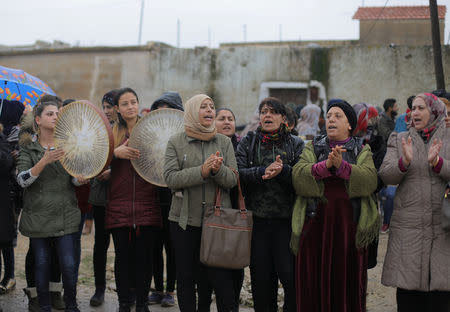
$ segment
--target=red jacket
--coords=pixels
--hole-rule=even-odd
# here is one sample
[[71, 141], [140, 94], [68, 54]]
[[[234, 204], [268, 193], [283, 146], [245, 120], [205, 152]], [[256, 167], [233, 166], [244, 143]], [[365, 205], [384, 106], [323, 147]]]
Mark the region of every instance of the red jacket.
[[90, 190], [90, 184], [88, 183], [83, 185], [75, 187], [75, 191], [78, 203], [78, 206], [82, 214], [85, 214], [91, 211], [92, 207], [92, 206], [88, 201]]
[[132, 166], [131, 161], [122, 159], [114, 159], [111, 164], [111, 175], [108, 202], [105, 215], [105, 227], [109, 229], [111, 228], [126, 227], [153, 226], [161, 227], [162, 223], [158, 187], [143, 180]]

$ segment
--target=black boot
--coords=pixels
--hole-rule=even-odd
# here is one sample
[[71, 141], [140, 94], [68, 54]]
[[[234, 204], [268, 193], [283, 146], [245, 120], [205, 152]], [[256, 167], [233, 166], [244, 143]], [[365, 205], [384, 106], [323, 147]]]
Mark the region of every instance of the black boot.
[[[37, 294], [34, 295], [37, 295], [33, 297], [31, 292], [30, 289], [24, 288], [23, 290], [26, 295], [28, 298], [28, 311], [31, 312], [39, 312], [40, 310]], [[33, 291], [36, 292], [35, 288], [34, 287]]]
[[52, 308], [56, 310], [65, 310], [65, 304], [62, 298], [61, 292], [57, 291], [53, 292], [54, 291], [50, 291], [50, 295], [51, 303]]
[[147, 305], [145, 305], [141, 307], [136, 307], [136, 312], [150, 312], [150, 311]]
[[90, 300], [90, 305], [94, 307], [96, 307], [101, 306], [104, 302], [105, 288], [104, 288], [98, 287], [100, 288], [96, 288], [95, 292], [91, 299]]
[[127, 303], [123, 303], [119, 304], [119, 312], [130, 312], [130, 305]]

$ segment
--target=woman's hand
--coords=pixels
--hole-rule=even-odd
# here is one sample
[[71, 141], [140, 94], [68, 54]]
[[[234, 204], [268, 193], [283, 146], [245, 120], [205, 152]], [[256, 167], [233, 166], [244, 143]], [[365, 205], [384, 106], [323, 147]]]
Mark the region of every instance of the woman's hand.
[[46, 166], [52, 163], [62, 159], [64, 155], [64, 151], [61, 149], [55, 149], [51, 150], [49, 144], [43, 156], [38, 162], [37, 162], [35, 166], [31, 168], [31, 173], [33, 176], [37, 176], [43, 171]]
[[115, 148], [114, 152], [114, 156], [118, 158], [132, 160], [138, 159], [140, 156], [140, 151], [134, 148], [128, 147], [128, 138], [124, 143], [116, 148]]
[[265, 169], [265, 173], [262, 177], [263, 180], [267, 180], [271, 179], [275, 177], [279, 174], [281, 173], [283, 166], [283, 162], [279, 154], [276, 157], [276, 160]]
[[[212, 170], [214, 174], [218, 172], [223, 161], [223, 158], [218, 156], [219, 152], [217, 150], [216, 154], [211, 154], [205, 161], [202, 166], [201, 170], [201, 174], [204, 179], [208, 177], [211, 173]], [[215, 170], [217, 171], [213, 171], [213, 169]]]
[[410, 136], [409, 136], [406, 142], [405, 138], [402, 138], [402, 157], [403, 165], [407, 168], [413, 159], [413, 157], [412, 140]]
[[213, 174], [217, 174], [217, 173], [220, 169], [220, 168], [223, 163], [223, 157], [220, 156], [220, 152], [218, 150], [215, 155], [215, 157], [211, 167], [211, 170]]
[[96, 178], [100, 181], [104, 181], [109, 180], [109, 179], [111, 175], [111, 169], [108, 169], [104, 171], [99, 174]]
[[432, 144], [428, 152], [428, 161], [430, 165], [434, 167], [435, 166], [438, 164], [439, 160], [439, 153], [442, 146], [442, 141], [440, 140], [435, 139]]
[[78, 184], [81, 185], [87, 184], [89, 181], [89, 179], [85, 179], [85, 178], [81, 176], [77, 176], [76, 179]]
[[62, 159], [64, 155], [64, 151], [61, 149], [55, 149], [51, 150], [50, 147], [51, 146], [48, 146], [41, 160], [43, 161], [45, 165], [47, 165]]
[[[341, 146], [337, 146], [331, 149], [333, 150], [329, 153], [329, 155], [327, 162], [328, 162], [337, 169], [339, 169], [342, 163], [343, 158], [342, 157], [342, 153], [347, 151], [346, 149]], [[327, 166], [327, 168], [330, 168], [328, 165]]]

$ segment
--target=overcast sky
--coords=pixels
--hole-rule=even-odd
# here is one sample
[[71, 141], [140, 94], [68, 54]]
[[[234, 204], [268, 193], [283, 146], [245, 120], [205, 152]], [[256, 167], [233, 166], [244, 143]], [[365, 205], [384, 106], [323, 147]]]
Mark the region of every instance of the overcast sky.
[[[386, 0], [250, 0], [144, 0], [144, 13], [142, 37], [142, 43], [149, 41], [160, 41], [177, 46], [177, 20], [180, 19], [180, 47], [208, 46], [215, 47], [224, 42], [239, 42], [244, 40], [244, 26], [245, 24], [247, 41], [279, 41], [281, 27], [281, 40], [359, 39], [359, 22], [351, 19], [359, 6], [384, 6]], [[2, 16], [3, 26], [0, 37], [0, 45], [24, 45], [31, 44], [38, 40], [52, 41], [59, 40], [75, 45], [87, 46], [104, 45], [110, 46], [137, 45], [138, 39], [141, 0], [14, 0], [8, 2]], [[388, 6], [403, 5], [429, 5], [429, 0], [388, 0]], [[447, 6], [445, 34], [445, 43], [448, 43], [450, 28], [450, 0], [437, 0], [438, 4]]]

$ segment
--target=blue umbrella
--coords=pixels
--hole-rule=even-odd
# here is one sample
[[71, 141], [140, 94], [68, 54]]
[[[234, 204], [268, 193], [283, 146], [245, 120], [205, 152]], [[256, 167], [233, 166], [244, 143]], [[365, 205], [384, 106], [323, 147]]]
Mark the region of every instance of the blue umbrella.
[[39, 98], [46, 94], [56, 95], [52, 89], [44, 82], [36, 77], [29, 74], [21, 70], [8, 68], [6, 67], [0, 66], [0, 97], [1, 95], [0, 114], [3, 101], [4, 99], [18, 101], [26, 105], [34, 106]]

